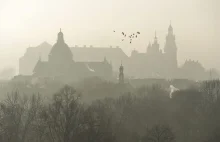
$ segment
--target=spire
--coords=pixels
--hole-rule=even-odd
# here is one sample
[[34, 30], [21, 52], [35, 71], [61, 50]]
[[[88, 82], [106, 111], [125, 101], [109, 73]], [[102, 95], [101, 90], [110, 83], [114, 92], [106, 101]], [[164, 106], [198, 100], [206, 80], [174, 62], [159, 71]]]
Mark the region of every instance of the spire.
[[173, 32], [173, 28], [171, 23], [171, 19], [170, 22], [170, 24], [168, 30], [168, 32], [172, 34]]
[[61, 29], [60, 27], [60, 32], [62, 32]]

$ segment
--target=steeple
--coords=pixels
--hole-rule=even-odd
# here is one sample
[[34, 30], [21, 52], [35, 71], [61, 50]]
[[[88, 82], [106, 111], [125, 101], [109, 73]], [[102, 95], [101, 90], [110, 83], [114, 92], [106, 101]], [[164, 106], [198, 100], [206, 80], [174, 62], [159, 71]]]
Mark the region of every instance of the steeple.
[[159, 52], [159, 46], [157, 36], [156, 30], [155, 32], [154, 43], [152, 44], [150, 52], [153, 54], [158, 54]]
[[168, 30], [168, 34], [173, 34], [173, 28], [170, 20], [170, 24]]
[[164, 47], [165, 52], [169, 52], [169, 50], [172, 50], [176, 52], [175, 50], [176, 50], [175, 35], [173, 33], [173, 28], [171, 24], [171, 21], [168, 29], [168, 33], [166, 37], [166, 41], [165, 48]]
[[121, 65], [119, 69], [119, 84], [123, 84], [124, 82], [124, 73], [123, 72], [124, 68], [122, 64], [122, 60], [121, 63]]

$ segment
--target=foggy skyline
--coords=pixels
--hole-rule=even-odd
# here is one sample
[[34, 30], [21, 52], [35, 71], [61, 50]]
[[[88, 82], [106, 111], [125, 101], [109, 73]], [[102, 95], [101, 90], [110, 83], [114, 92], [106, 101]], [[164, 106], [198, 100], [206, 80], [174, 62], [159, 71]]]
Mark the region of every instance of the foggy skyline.
[[[128, 0], [81, 0], [58, 0], [54, 1], [50, 0], [45, 1], [41, 0], [0, 0], [0, 58], [1, 68], [9, 66], [18, 66], [18, 58], [21, 57], [29, 46], [37, 46], [45, 41], [51, 44], [55, 43], [57, 34], [62, 27], [66, 43], [71, 47], [77, 45], [81, 46], [85, 45], [89, 46], [91, 45], [101, 47], [120, 46], [126, 54], [130, 55], [131, 50], [135, 49], [141, 52], [145, 52], [149, 41], [153, 41], [155, 29], [157, 31], [158, 39], [161, 49], [163, 49], [168, 27], [171, 19], [178, 48], [178, 60], [180, 65], [187, 59], [199, 60], [206, 68], [213, 67], [220, 69], [218, 57], [220, 52], [218, 40], [219, 38], [219, 17], [218, 13], [219, 3], [217, 0], [166, 0], [168, 1], [160, 0], [138, 0], [134, 1]], [[113, 33], [113, 29], [120, 32], [132, 32], [141, 31], [141, 36], [130, 45], [128, 42], [121, 42], [121, 38], [120, 33]]]

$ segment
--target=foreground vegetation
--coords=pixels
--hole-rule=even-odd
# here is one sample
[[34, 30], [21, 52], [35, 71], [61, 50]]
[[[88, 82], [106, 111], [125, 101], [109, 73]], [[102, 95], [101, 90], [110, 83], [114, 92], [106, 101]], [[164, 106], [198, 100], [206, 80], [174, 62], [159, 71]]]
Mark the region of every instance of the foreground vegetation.
[[[150, 87], [143, 87], [125, 92], [120, 97], [108, 97], [96, 100], [89, 104], [84, 104], [82, 98], [84, 94], [70, 86], [65, 86], [54, 94], [51, 100], [45, 100], [44, 94], [24, 95], [16, 91], [9, 93], [6, 97], [0, 104], [0, 141], [9, 142], [71, 142], [75, 141], [82, 142], [145, 142], [215, 142], [220, 141], [220, 101], [219, 97], [220, 81], [203, 82], [199, 88], [192, 88], [172, 93], [172, 100], [168, 91], [158, 85], [154, 85]], [[110, 89], [115, 86], [109, 87], [109, 89], [106, 84], [99, 86], [101, 91]], [[93, 90], [93, 93], [98, 92]]]

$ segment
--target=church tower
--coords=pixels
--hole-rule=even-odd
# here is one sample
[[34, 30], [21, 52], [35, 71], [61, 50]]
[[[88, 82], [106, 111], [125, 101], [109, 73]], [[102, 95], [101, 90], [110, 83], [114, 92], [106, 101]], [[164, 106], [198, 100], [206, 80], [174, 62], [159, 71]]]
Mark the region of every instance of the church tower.
[[175, 35], [173, 33], [173, 28], [170, 22], [170, 25], [168, 29], [168, 35], [166, 37], [166, 41], [164, 49], [165, 54], [167, 63], [168, 64], [172, 67], [175, 68], [177, 68], [178, 64], [177, 66], [177, 48], [175, 40]]
[[123, 74], [124, 66], [123, 68], [122, 63], [119, 69], [119, 84], [124, 84], [124, 72]]

